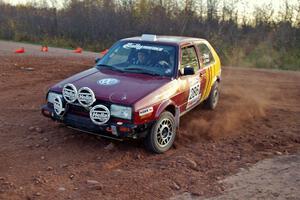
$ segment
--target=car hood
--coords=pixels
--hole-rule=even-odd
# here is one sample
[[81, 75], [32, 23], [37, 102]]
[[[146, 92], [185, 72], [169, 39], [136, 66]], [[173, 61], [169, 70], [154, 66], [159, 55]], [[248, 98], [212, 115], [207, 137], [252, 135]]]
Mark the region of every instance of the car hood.
[[74, 85], [78, 90], [83, 87], [87, 87], [93, 90], [97, 99], [107, 101], [114, 103], [126, 105], [132, 105], [137, 101], [150, 93], [165, 84], [171, 80], [170, 78], [147, 75], [141, 74], [129, 73], [125, 73], [114, 71], [107, 69], [101, 69], [93, 68], [75, 75], [62, 81], [50, 89], [52, 90], [61, 93], [62, 89], [65, 84], [70, 83]]

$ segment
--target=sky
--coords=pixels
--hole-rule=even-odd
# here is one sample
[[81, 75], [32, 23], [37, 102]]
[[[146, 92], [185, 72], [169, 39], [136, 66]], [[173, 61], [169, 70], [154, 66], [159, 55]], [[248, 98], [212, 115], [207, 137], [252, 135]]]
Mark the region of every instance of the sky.
[[[237, 9], [241, 11], [243, 11], [246, 3], [248, 9], [251, 10], [255, 9], [253, 8], [256, 7], [261, 7], [267, 4], [271, 3], [273, 8], [277, 12], [280, 10], [281, 4], [282, 6], [285, 0], [238, 0], [241, 2], [238, 7]], [[18, 4], [26, 4], [27, 2], [31, 2], [33, 1], [38, 2], [45, 1], [50, 3], [51, 6], [51, 2], [57, 2], [57, 7], [62, 7], [63, 3], [66, 0], [2, 0], [2, 1], [13, 4], [13, 5]], [[300, 1], [298, 0], [288, 0], [288, 2], [292, 4], [295, 4]], [[226, 0], [229, 1], [229, 2], [234, 0]], [[220, 0], [221, 3], [224, 0]]]

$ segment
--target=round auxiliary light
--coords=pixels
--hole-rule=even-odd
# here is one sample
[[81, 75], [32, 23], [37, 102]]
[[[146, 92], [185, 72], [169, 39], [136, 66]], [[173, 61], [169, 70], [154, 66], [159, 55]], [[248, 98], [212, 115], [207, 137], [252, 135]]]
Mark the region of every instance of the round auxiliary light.
[[61, 115], [63, 114], [65, 110], [63, 106], [62, 98], [58, 95], [57, 94], [54, 98], [54, 111], [57, 115]]
[[91, 106], [96, 100], [94, 92], [89, 88], [87, 87], [83, 87], [78, 90], [78, 95], [77, 95], [78, 97], [77, 98], [79, 102], [82, 106], [87, 107]]
[[69, 83], [67, 84], [63, 87], [62, 93], [64, 98], [68, 103], [72, 103], [76, 101], [77, 97], [77, 91], [76, 87], [72, 84]]
[[110, 112], [109, 110], [106, 106], [102, 105], [97, 105], [93, 107], [90, 111], [90, 117], [93, 123], [98, 124], [96, 125], [100, 125], [104, 124], [109, 121], [110, 117]]

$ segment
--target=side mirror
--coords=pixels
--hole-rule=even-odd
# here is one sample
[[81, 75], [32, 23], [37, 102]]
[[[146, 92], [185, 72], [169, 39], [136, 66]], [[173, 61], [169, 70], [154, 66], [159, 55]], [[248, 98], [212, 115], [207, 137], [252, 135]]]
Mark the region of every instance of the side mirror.
[[95, 64], [96, 64], [102, 59], [98, 57], [96, 58], [95, 59]]
[[194, 75], [195, 73], [194, 68], [190, 66], [186, 66], [185, 68], [184, 66], [184, 70], [183, 75]]

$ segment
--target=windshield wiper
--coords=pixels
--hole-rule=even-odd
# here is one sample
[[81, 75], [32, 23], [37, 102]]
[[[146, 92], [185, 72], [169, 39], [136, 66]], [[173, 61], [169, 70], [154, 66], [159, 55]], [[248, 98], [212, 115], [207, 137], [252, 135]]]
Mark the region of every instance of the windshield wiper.
[[95, 66], [100, 67], [104, 67], [110, 69], [114, 71], [119, 71], [123, 72], [124, 71], [116, 67], [111, 65], [102, 64], [98, 64]]
[[161, 74], [151, 71], [136, 67], [128, 67], [130, 68], [125, 68], [124, 71], [130, 71], [130, 72], [134, 71], [132, 72], [136, 71], [136, 73], [147, 74], [154, 76], [161, 76]]

